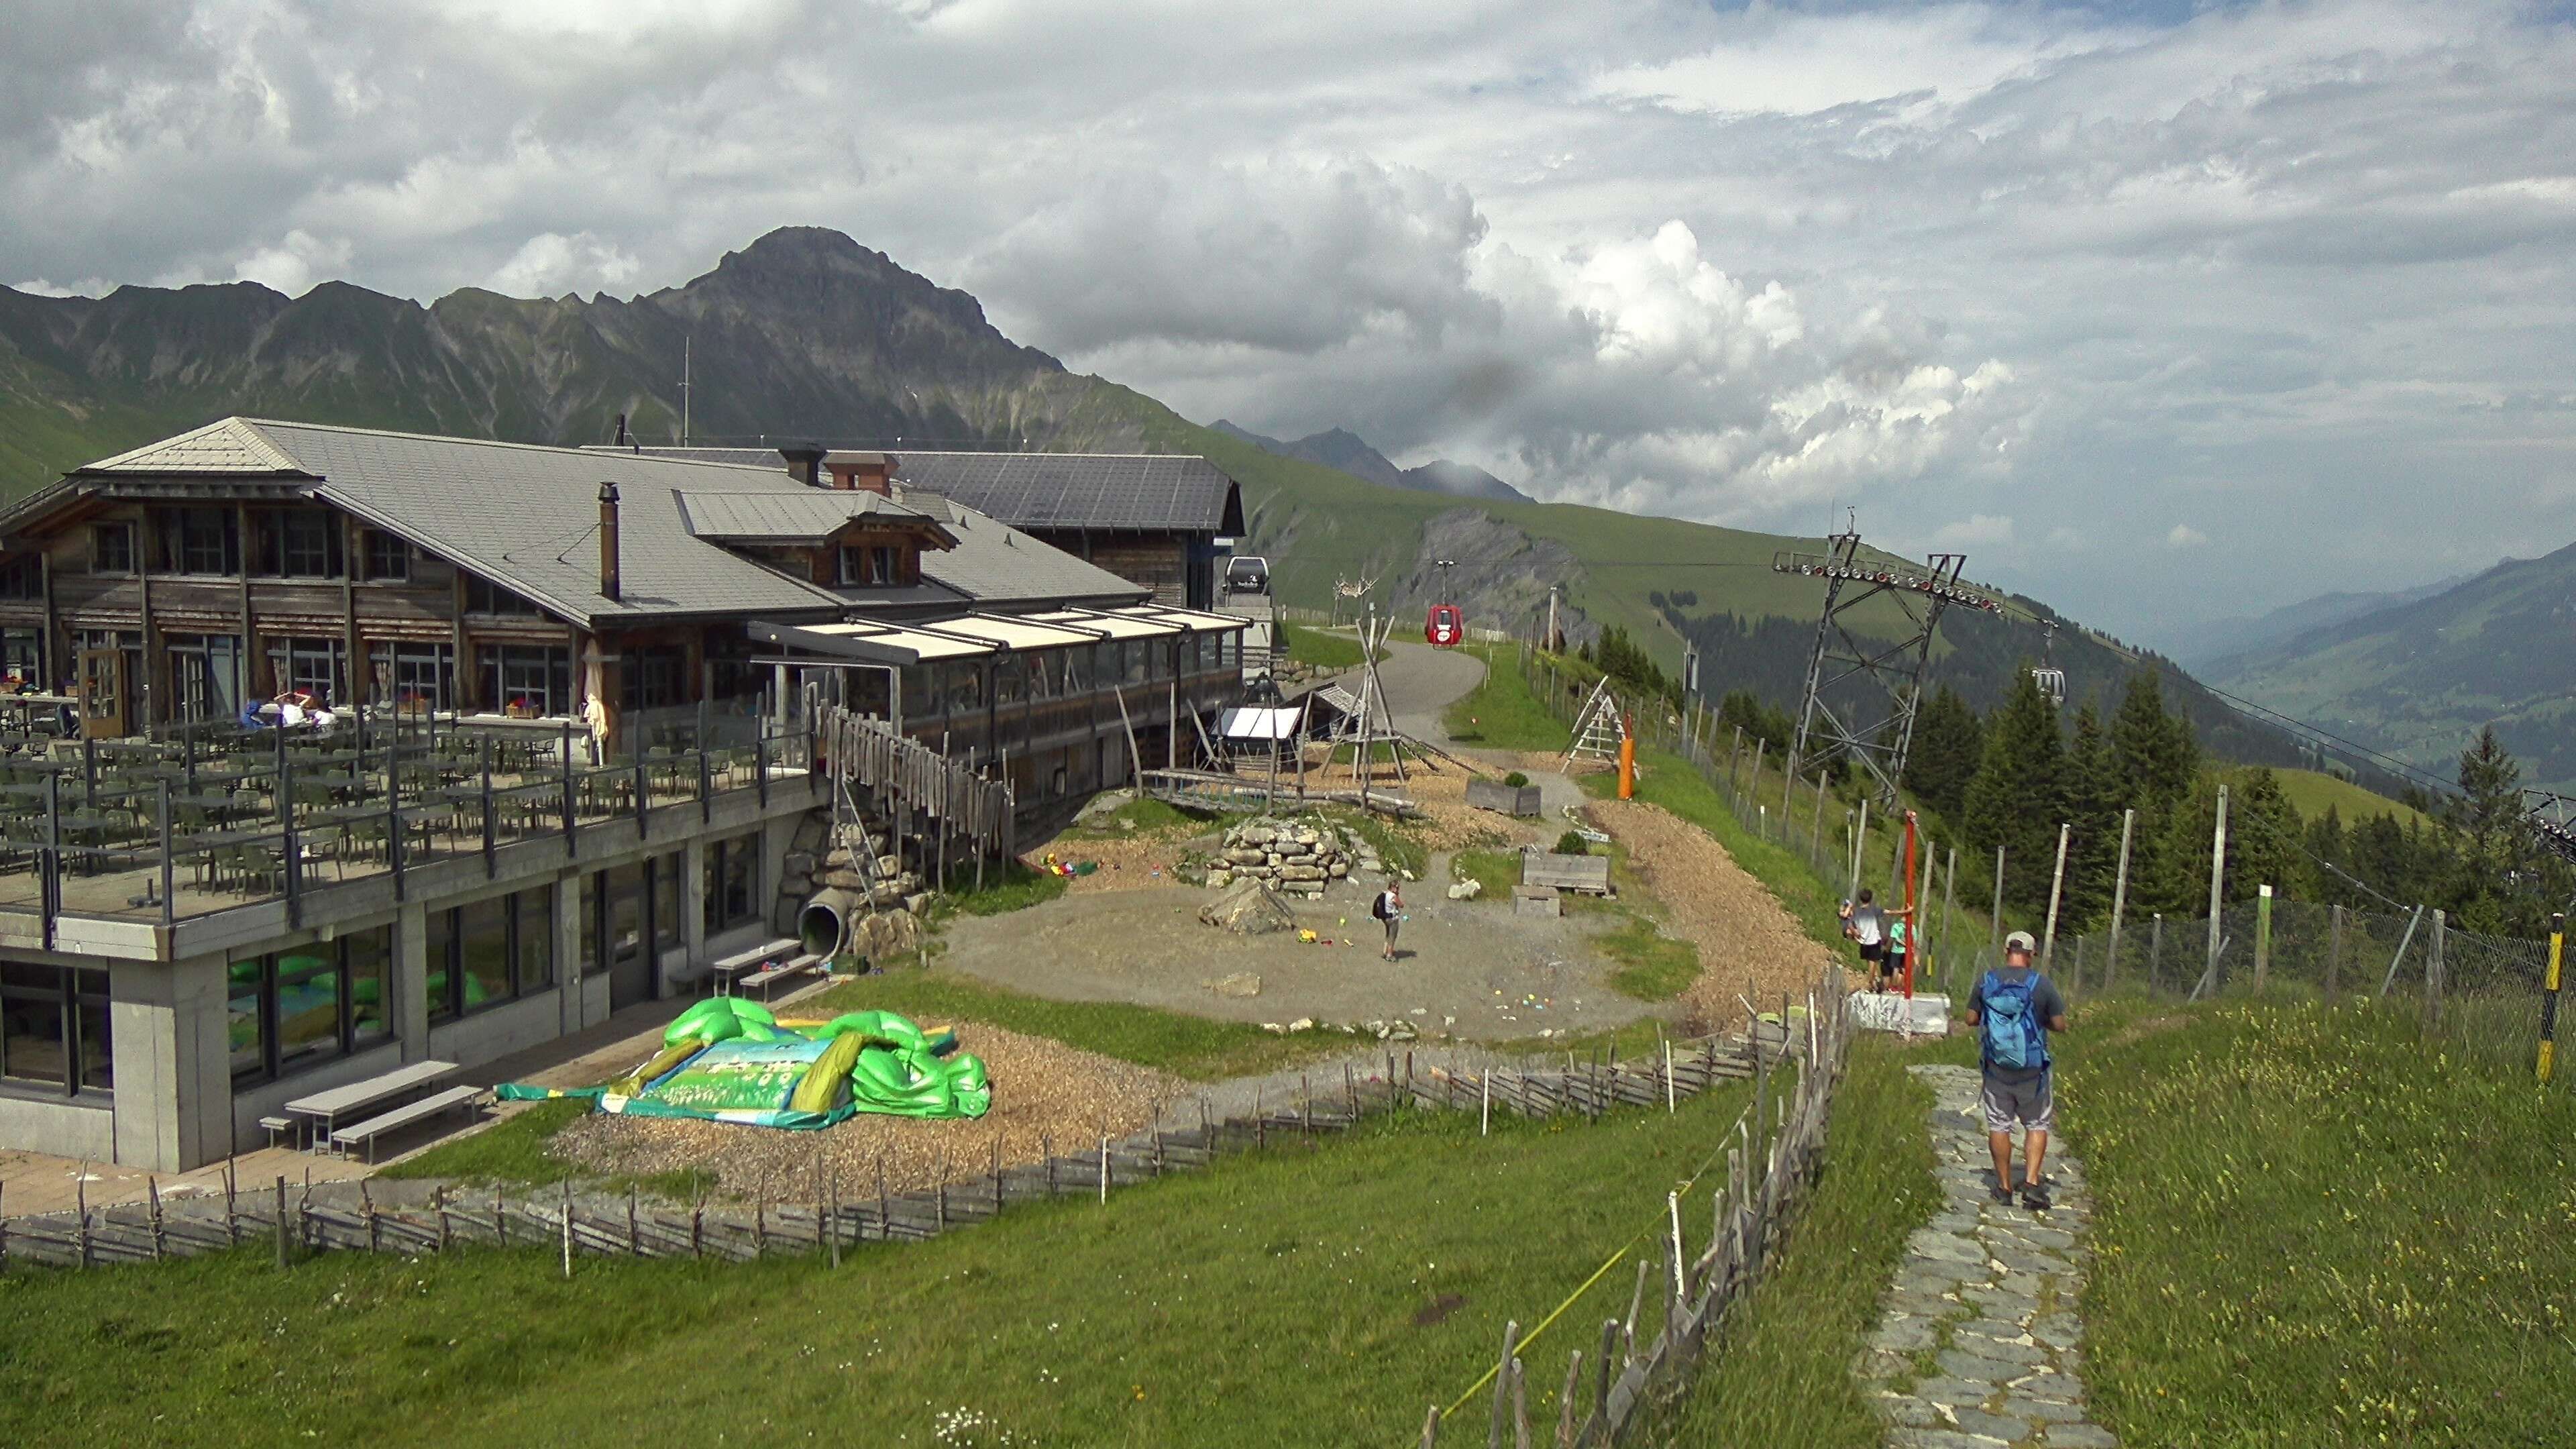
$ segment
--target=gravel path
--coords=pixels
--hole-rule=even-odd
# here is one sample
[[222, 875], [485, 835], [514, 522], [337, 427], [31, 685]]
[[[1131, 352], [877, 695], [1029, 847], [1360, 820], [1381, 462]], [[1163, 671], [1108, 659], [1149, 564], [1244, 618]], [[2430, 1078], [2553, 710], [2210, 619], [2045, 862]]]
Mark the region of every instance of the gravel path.
[[1877, 1388], [1891, 1449], [1989, 1449], [2001, 1445], [2073, 1449], [2116, 1449], [2117, 1438], [2088, 1419], [2076, 1299], [2083, 1282], [2090, 1200], [2081, 1164], [2053, 1140], [2047, 1161], [2057, 1206], [2042, 1215], [1992, 1202], [1987, 1189], [1994, 1171], [1979, 1109], [1979, 1073], [1961, 1065], [1909, 1067], [1933, 1088], [1936, 1103], [1928, 1121], [1945, 1202], [1931, 1223], [1911, 1235], [1861, 1376]]
[[1704, 1029], [1742, 1029], [1746, 1016], [1739, 994], [1767, 1010], [1777, 1011], [1782, 992], [1804, 993], [1834, 957], [1811, 939], [1764, 886], [1739, 867], [1725, 849], [1704, 831], [1655, 804], [1614, 800], [1591, 802], [1590, 815], [1630, 852], [1630, 866], [1665, 912], [1661, 924], [1666, 931], [1698, 946], [1703, 971], [1683, 996], [1685, 1035]]

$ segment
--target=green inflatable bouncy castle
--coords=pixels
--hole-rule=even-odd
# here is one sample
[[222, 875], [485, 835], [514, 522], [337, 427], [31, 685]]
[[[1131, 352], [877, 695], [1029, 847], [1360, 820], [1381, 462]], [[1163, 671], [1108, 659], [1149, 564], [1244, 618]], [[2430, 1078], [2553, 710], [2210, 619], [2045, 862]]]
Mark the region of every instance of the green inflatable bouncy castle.
[[990, 1090], [982, 1061], [958, 1050], [953, 1030], [929, 1034], [901, 1015], [878, 1011], [851, 1013], [823, 1022], [782, 1022], [764, 1007], [738, 998], [719, 998], [698, 1003], [666, 1028], [663, 1049], [622, 1079], [597, 1087], [566, 1090], [506, 1083], [495, 1090], [503, 1100], [585, 1097], [606, 1112], [643, 1116], [682, 1117], [788, 1128], [821, 1128], [862, 1112], [937, 1118], [982, 1116], [989, 1108]]

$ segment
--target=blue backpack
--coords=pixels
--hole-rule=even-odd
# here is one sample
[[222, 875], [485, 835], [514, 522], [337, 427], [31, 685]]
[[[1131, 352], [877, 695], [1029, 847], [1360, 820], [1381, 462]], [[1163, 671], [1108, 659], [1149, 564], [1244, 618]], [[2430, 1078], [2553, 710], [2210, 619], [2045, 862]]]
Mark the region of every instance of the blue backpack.
[[2036, 971], [2024, 973], [2019, 981], [2006, 981], [2000, 971], [1989, 970], [1981, 984], [1981, 1048], [1986, 1064], [2008, 1071], [2047, 1067], [2049, 1061], [2044, 1028], [2034, 1012], [2034, 994], [2039, 977]]

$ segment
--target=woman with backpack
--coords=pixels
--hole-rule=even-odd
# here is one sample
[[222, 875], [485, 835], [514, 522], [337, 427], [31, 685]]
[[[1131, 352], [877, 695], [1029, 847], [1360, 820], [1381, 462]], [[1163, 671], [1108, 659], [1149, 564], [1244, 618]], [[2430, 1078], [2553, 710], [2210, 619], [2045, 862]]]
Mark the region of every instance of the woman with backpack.
[[1983, 1107], [1997, 1180], [1989, 1193], [1999, 1205], [2012, 1202], [2011, 1129], [2018, 1124], [2025, 1131], [2025, 1180], [2021, 1190], [2021, 1205], [2032, 1211], [2046, 1211], [2052, 1204], [2041, 1172], [2053, 1119], [2053, 1074], [2047, 1034], [2067, 1029], [2066, 1003], [2056, 988], [2032, 963], [2036, 944], [2027, 932], [2015, 931], [2005, 939], [2005, 965], [1985, 973], [1972, 989], [1960, 1019], [1979, 1030]]
[[1381, 955], [1383, 960], [1391, 961], [1395, 959], [1395, 951], [1402, 908], [1399, 885], [1390, 880], [1373, 902], [1372, 913], [1384, 924], [1385, 940]]

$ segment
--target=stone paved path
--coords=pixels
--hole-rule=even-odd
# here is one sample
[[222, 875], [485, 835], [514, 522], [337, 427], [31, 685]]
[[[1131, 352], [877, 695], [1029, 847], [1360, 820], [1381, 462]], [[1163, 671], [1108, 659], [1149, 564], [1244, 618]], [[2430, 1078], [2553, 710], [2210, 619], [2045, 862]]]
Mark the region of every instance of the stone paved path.
[[2090, 1198], [2081, 1165], [2053, 1139], [2044, 1170], [2053, 1183], [2054, 1209], [2041, 1215], [1991, 1201], [1992, 1163], [1978, 1107], [1979, 1075], [1974, 1068], [1940, 1065], [1910, 1067], [1936, 1094], [1930, 1127], [1943, 1203], [1931, 1222], [1911, 1236], [1861, 1373], [1877, 1390], [1892, 1449], [1986, 1449], [1999, 1445], [2078, 1449], [2113, 1449], [2117, 1438], [2088, 1420], [2076, 1299], [2083, 1282]]

